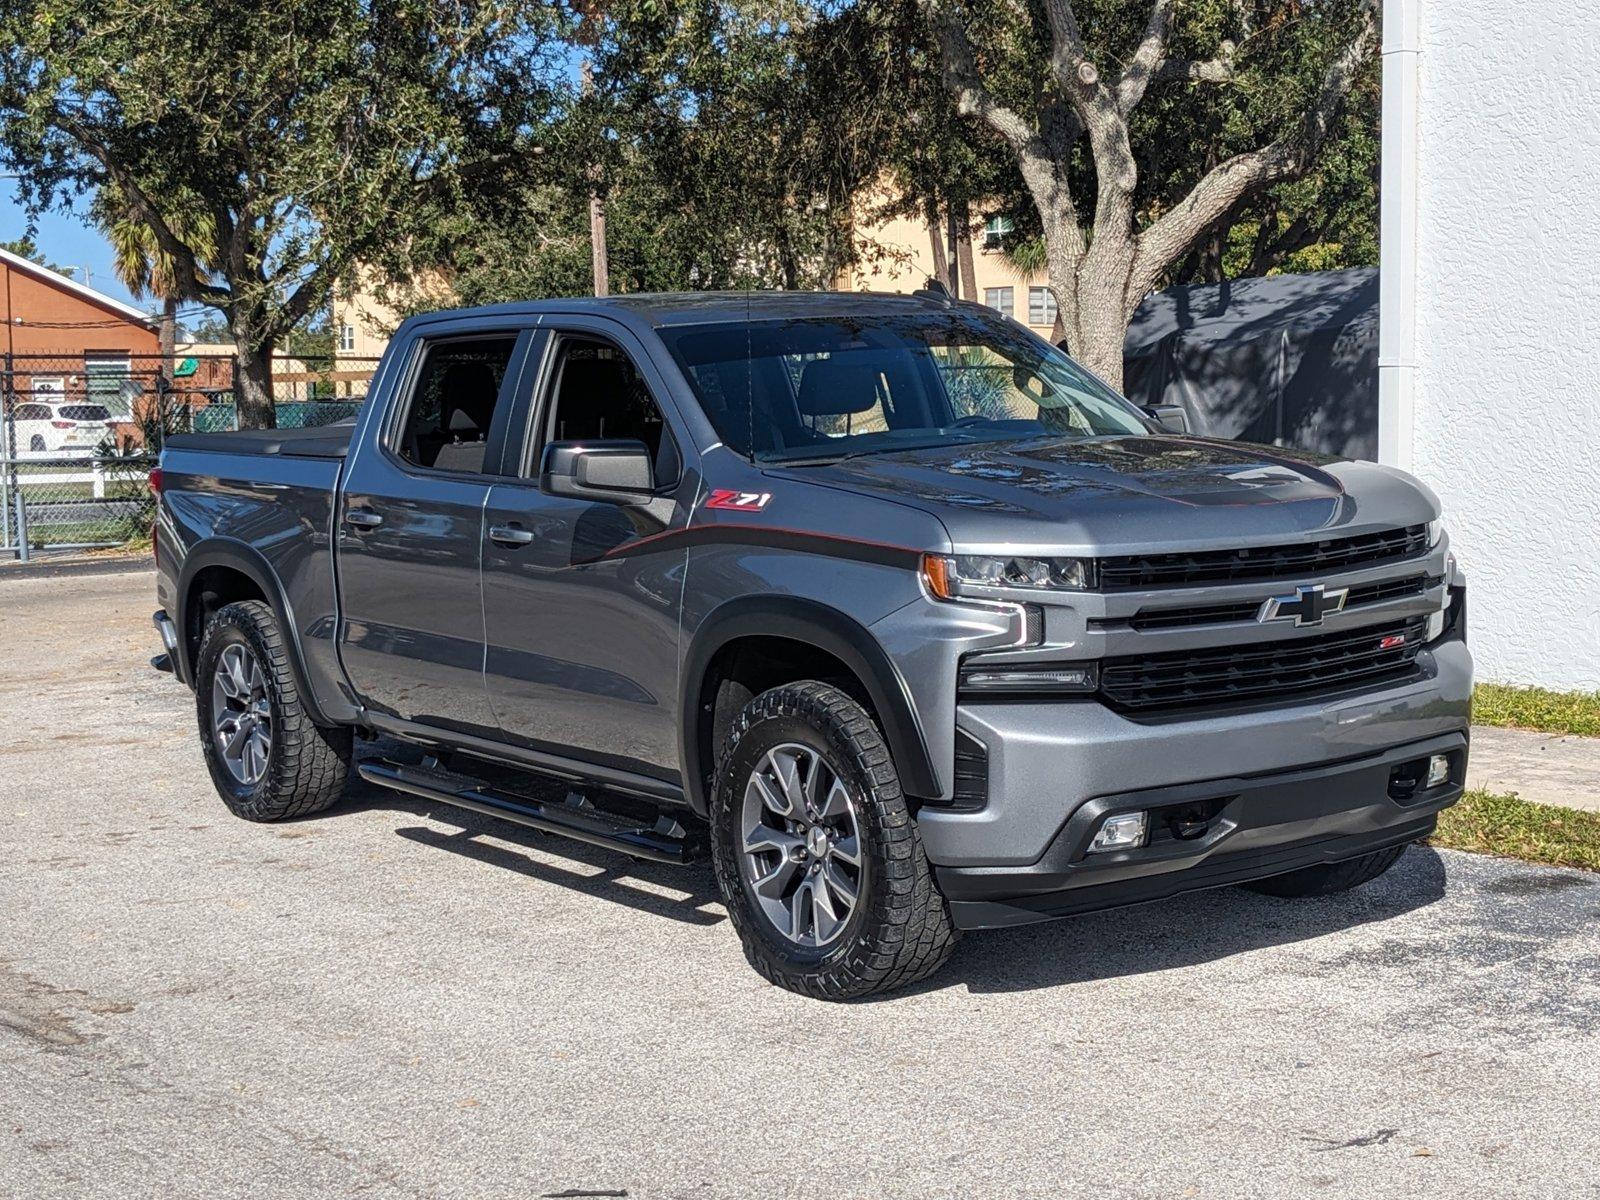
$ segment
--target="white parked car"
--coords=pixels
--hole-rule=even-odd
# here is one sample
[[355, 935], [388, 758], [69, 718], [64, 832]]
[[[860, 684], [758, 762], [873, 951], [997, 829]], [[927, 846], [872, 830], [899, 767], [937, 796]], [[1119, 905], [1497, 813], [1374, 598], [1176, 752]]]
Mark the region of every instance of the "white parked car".
[[55, 457], [91, 455], [101, 446], [110, 430], [110, 411], [102, 404], [77, 401], [20, 403], [14, 410], [15, 446], [19, 457]]

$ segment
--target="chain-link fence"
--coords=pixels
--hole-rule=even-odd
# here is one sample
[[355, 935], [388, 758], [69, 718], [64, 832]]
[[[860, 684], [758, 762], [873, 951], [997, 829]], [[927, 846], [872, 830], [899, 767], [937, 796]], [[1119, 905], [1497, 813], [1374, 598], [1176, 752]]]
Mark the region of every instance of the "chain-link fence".
[[[166, 434], [228, 430], [238, 427], [233, 390], [238, 366], [231, 355], [179, 353], [172, 357], [106, 354], [5, 356], [0, 377], [0, 551], [26, 558], [33, 549], [116, 545], [148, 536], [153, 504], [146, 480]], [[281, 429], [322, 425], [354, 415], [365, 396], [377, 359], [342, 356], [335, 358], [277, 357], [272, 361], [277, 424]]]

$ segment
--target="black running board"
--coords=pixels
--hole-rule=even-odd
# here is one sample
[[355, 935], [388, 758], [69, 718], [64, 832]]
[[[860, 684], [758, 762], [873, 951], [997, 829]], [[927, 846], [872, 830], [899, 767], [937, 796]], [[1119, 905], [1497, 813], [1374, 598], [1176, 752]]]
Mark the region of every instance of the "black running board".
[[638, 859], [682, 866], [703, 857], [685, 827], [673, 817], [661, 815], [653, 825], [643, 824], [638, 819], [594, 808], [578, 791], [569, 792], [566, 803], [551, 803], [502, 791], [467, 776], [428, 765], [412, 766], [385, 760], [361, 762], [357, 769], [364, 781], [561, 836], [618, 851]]

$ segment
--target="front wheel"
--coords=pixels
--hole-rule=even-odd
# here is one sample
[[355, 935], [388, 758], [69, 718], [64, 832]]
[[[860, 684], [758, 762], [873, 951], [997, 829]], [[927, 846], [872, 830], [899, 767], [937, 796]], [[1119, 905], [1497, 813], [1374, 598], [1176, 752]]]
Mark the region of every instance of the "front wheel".
[[1402, 844], [1343, 861], [1313, 866], [1250, 882], [1242, 885], [1250, 890], [1273, 896], [1289, 898], [1324, 896], [1346, 891], [1377, 878], [1391, 868], [1400, 858], [1407, 846]]
[[950, 956], [958, 936], [934, 879], [885, 742], [870, 715], [838, 687], [810, 680], [774, 688], [753, 699], [740, 713], [719, 763], [712, 805], [713, 854], [720, 891], [749, 962], [768, 980], [787, 989], [821, 999], [846, 1000], [907, 985], [931, 975]]
[[228, 604], [216, 612], [205, 629], [196, 664], [196, 696], [199, 730], [209, 771], [219, 794], [234, 815], [253, 821], [273, 821], [321, 812], [340, 798], [352, 755], [352, 734], [348, 728], [324, 728], [310, 720], [289, 665], [284, 638], [272, 609], [264, 602], [251, 600]]

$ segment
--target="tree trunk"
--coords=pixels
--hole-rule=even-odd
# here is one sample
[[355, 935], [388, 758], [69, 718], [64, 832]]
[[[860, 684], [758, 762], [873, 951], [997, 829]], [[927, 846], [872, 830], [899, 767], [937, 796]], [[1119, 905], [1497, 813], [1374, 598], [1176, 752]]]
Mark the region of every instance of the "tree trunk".
[[971, 232], [970, 207], [966, 198], [952, 205], [952, 219], [955, 235], [954, 249], [961, 297], [968, 300], [978, 300]]
[[255, 345], [236, 335], [235, 372], [233, 391], [239, 429], [270, 429], [276, 427], [276, 421], [271, 368], [271, 344]]
[[159, 349], [160, 357], [159, 376], [164, 386], [160, 389], [164, 392], [170, 385], [174, 375], [174, 356], [178, 302], [176, 296], [169, 296], [164, 299], [159, 331]]
[[1119, 306], [1079, 302], [1079, 334], [1074, 345], [1074, 357], [1120, 394], [1123, 384], [1123, 351], [1127, 322]]
[[925, 221], [932, 251], [934, 278], [947, 289], [953, 291], [951, 275], [942, 232], [936, 207], [930, 203], [926, 212]]

